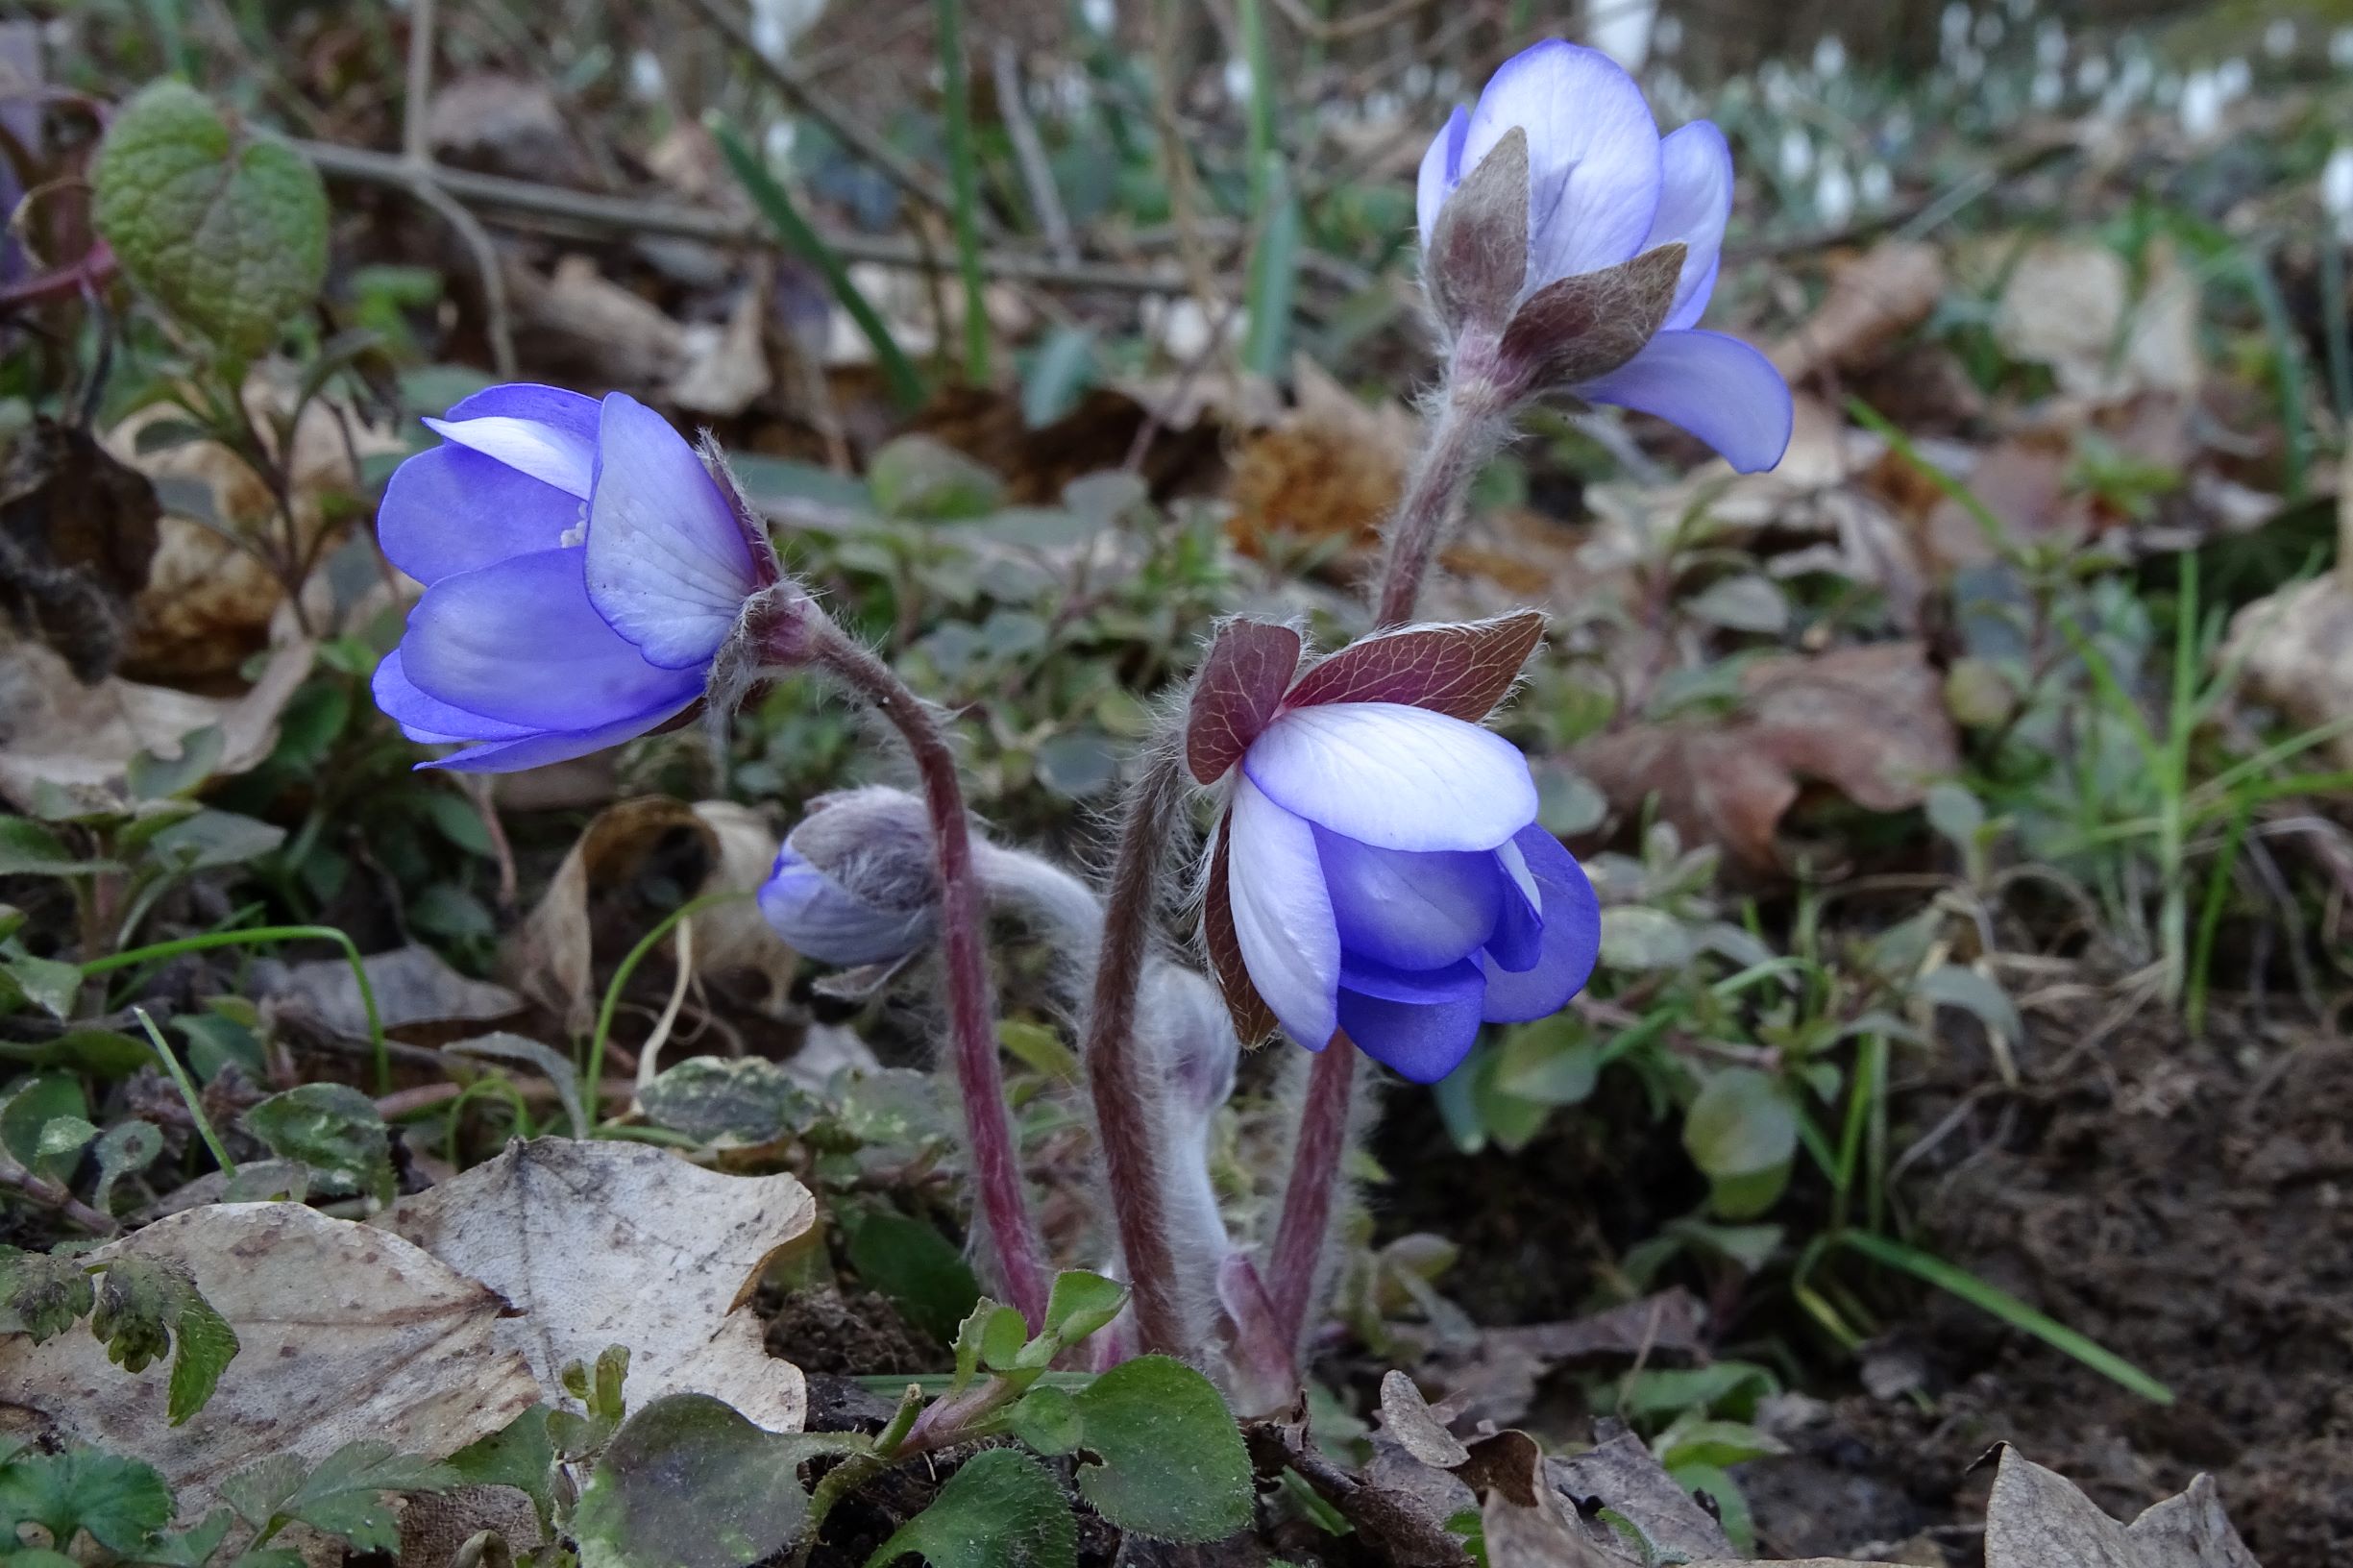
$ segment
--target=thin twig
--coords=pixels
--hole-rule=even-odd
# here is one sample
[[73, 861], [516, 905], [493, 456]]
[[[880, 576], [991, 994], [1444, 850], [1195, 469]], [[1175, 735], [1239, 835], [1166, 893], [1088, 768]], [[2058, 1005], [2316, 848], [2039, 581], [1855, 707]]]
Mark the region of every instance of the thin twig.
[[1370, 34], [1409, 16], [1432, 4], [1434, 0], [1397, 0], [1360, 15], [1335, 20], [1316, 17], [1300, 0], [1275, 0], [1276, 6], [1295, 29], [1310, 38], [1326, 43], [1343, 41]]
[[110, 1237], [120, 1234], [121, 1224], [79, 1199], [62, 1185], [33, 1172], [6, 1155], [0, 1153], [0, 1187], [13, 1191], [34, 1203], [54, 1210], [86, 1233]]
[[431, 155], [429, 118], [436, 38], [437, 0], [411, 0], [410, 30], [403, 116], [404, 184], [415, 199], [444, 220], [471, 254], [482, 293], [485, 329], [495, 372], [503, 380], [515, 380], [518, 370], [502, 265], [489, 236], [478, 219], [444, 189]]
[[993, 53], [993, 66], [998, 111], [1008, 133], [1029, 204], [1054, 257], [1066, 264], [1078, 262], [1079, 254], [1042, 142], [1025, 103], [1017, 49], [1010, 41], [1000, 39]]

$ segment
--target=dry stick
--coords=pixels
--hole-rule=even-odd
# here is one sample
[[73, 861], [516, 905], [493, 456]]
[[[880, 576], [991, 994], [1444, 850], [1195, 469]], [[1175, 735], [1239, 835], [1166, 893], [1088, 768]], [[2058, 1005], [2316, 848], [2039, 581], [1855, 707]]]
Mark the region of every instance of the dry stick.
[[1017, 52], [1010, 40], [999, 40], [993, 55], [993, 68], [999, 113], [1004, 123], [1031, 208], [1056, 259], [1066, 263], [1078, 261], [1079, 254], [1045, 150], [1025, 102]]
[[502, 380], [513, 380], [518, 373], [502, 265], [487, 233], [478, 219], [442, 188], [430, 151], [429, 111], [436, 36], [436, 0], [412, 0], [403, 114], [403, 184], [419, 203], [444, 219], [467, 249], [477, 269], [483, 297], [485, 331], [496, 373]]
[[955, 759], [929, 710], [886, 664], [827, 619], [813, 612], [792, 634], [807, 642], [784, 651], [784, 662], [812, 665], [833, 675], [899, 732], [916, 765], [935, 844], [940, 883], [941, 936], [953, 1057], [969, 1139], [980, 1215], [998, 1262], [1008, 1298], [1036, 1330], [1043, 1325], [1049, 1288], [1043, 1250], [1024, 1191], [1016, 1139], [1004, 1090], [984, 939], [982, 893]]
[[1183, 1315], [1176, 1300], [1175, 1251], [1160, 1181], [1159, 1099], [1147, 1087], [1148, 1065], [1140, 1061], [1135, 1022], [1142, 971], [1149, 951], [1165, 847], [1186, 793], [1181, 757], [1173, 744], [1156, 747], [1128, 798], [1105, 909], [1102, 943], [1081, 1058], [1091, 1096], [1121, 1255], [1127, 1271], [1141, 1349], [1184, 1356], [1195, 1348], [1183, 1343]]

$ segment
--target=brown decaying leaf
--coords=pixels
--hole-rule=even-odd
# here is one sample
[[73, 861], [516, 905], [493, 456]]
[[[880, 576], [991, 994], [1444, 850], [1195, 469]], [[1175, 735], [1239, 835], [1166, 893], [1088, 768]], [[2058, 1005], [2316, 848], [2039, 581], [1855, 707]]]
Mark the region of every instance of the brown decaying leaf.
[[1195, 678], [1186, 727], [1187, 764], [1196, 782], [1207, 786], [1224, 776], [1273, 718], [1293, 679], [1302, 647], [1300, 635], [1288, 626], [1238, 618], [1220, 626]]
[[2153, 1506], [2127, 1527], [2108, 1517], [2070, 1481], [2023, 1458], [2015, 1448], [2004, 1445], [1987, 1507], [1985, 1555], [1987, 1568], [2259, 1568], [2256, 1559], [2227, 1521], [2210, 1476], [2198, 1475], [2183, 1493]]
[[798, 1431], [807, 1402], [800, 1369], [766, 1354], [762, 1323], [746, 1305], [772, 1260], [807, 1235], [815, 1221], [815, 1200], [792, 1176], [740, 1177], [702, 1170], [666, 1150], [626, 1143], [547, 1139], [510, 1144], [500, 1157], [401, 1203], [376, 1221], [500, 1293], [522, 1313], [499, 1330], [555, 1398], [564, 1364], [593, 1361], [608, 1345], [623, 1344], [632, 1353], [626, 1390], [633, 1409], [668, 1393], [699, 1392], [721, 1399], [770, 1431]]
[[80, 1327], [36, 1347], [25, 1335], [0, 1336], [0, 1429], [99, 1447], [153, 1464], [173, 1487], [183, 1518], [199, 1517], [212, 1506], [220, 1480], [257, 1459], [284, 1453], [314, 1464], [347, 1443], [369, 1438], [439, 1458], [498, 1431], [541, 1399], [542, 1390], [522, 1355], [505, 1338], [505, 1301], [397, 1236], [289, 1203], [210, 1205], [167, 1217], [87, 1256], [93, 1264], [123, 1255], [168, 1261], [187, 1269], [202, 1294], [232, 1325], [242, 1345], [204, 1409], [176, 1429], [165, 1421], [169, 1358], [134, 1376], [110, 1363], [102, 1344]]
[[1928, 316], [1944, 293], [1948, 276], [1938, 249], [1916, 241], [1886, 240], [1836, 270], [1823, 304], [1807, 321], [1772, 349], [1769, 355], [1787, 380], [1796, 382], [1824, 368], [1853, 372], [1870, 366], [1900, 336]]
[[1506, 1431], [1473, 1444], [1457, 1474], [1479, 1494], [1487, 1558], [1491, 1568], [1617, 1568], [1623, 1559], [1607, 1552], [1570, 1513], [1548, 1478], [1541, 1448], [1523, 1432]]
[[1266, 1039], [1277, 1029], [1277, 1020], [1252, 983], [1244, 964], [1231, 912], [1228, 860], [1228, 822], [1221, 818], [1213, 832], [1205, 894], [1202, 924], [1204, 943], [1213, 974], [1229, 1012], [1238, 1039], [1247, 1047]]
[[1547, 1458], [1545, 1473], [1556, 1490], [1582, 1506], [1595, 1499], [1634, 1522], [1661, 1552], [1692, 1557], [1728, 1556], [1733, 1548], [1719, 1523], [1670, 1475], [1645, 1443], [1614, 1421], [1597, 1422], [1597, 1446], [1577, 1456]]
[[1439, 1422], [1409, 1377], [1394, 1368], [1383, 1376], [1380, 1397], [1384, 1430], [1415, 1458], [1428, 1465], [1450, 1470], [1468, 1462], [1470, 1455], [1458, 1438]]
[[2054, 238], [2037, 242], [2011, 262], [1993, 321], [1994, 335], [2011, 358], [2048, 365], [2063, 394], [2098, 403], [2119, 402], [2143, 389], [2193, 393], [2204, 379], [2199, 340], [2199, 284], [2180, 264], [2169, 242], [2159, 238], [2144, 254], [2137, 292], [2133, 269], [2117, 251], [2096, 240]]
[[1508, 1425], [1523, 1418], [1533, 1404], [1539, 1381], [1561, 1367], [1594, 1365], [1612, 1361], [1686, 1360], [1702, 1350], [1704, 1308], [1689, 1291], [1678, 1286], [1578, 1319], [1482, 1330], [1468, 1357], [1444, 1360], [1435, 1372], [1450, 1409], [1459, 1409], [1461, 1418]]
[[1742, 705], [1729, 719], [1635, 724], [1585, 743], [1573, 753], [1576, 765], [1623, 814], [1636, 811], [1654, 794], [1664, 816], [1689, 843], [1717, 843], [1752, 869], [1770, 869], [1777, 861], [1773, 839], [1781, 816], [1798, 797], [1801, 776], [1825, 781], [1866, 809], [1894, 812], [1920, 804], [1930, 783], [1959, 768], [1958, 739], [1942, 698], [1942, 683], [1920, 643], [1900, 642], [1845, 649], [1817, 656], [1769, 659], [1746, 671]]
[[[431, 948], [416, 943], [366, 956], [362, 961], [383, 1027], [415, 1043], [436, 1044], [482, 1032], [486, 1025], [515, 1017], [525, 1008], [521, 998], [504, 987], [469, 978], [455, 970]], [[368, 1019], [351, 966], [344, 958], [307, 961], [291, 967], [265, 1000], [273, 1013], [298, 1008], [318, 1024], [348, 1039], [366, 1039]]]
[[1229, 539], [1245, 554], [1262, 554], [1277, 535], [1309, 542], [1337, 541], [1353, 551], [1370, 548], [1401, 494], [1409, 459], [1419, 448], [1422, 430], [1410, 412], [1393, 401], [1369, 407], [1303, 356], [1294, 365], [1295, 405], [1287, 416], [1242, 445], [1227, 491], [1235, 508], [1226, 525]]
[[1674, 240], [1651, 249], [1616, 266], [1558, 279], [1534, 291], [1519, 307], [1503, 335], [1502, 359], [1526, 373], [1528, 390], [1573, 385], [1623, 367], [1656, 334], [1671, 307], [1687, 248]]
[[184, 736], [216, 725], [224, 742], [215, 775], [231, 775], [258, 766], [275, 744], [278, 716], [309, 671], [316, 649], [306, 641], [279, 647], [251, 690], [235, 698], [206, 697], [113, 677], [86, 688], [74, 679], [64, 658], [35, 643], [18, 643], [0, 649], [0, 794], [20, 810], [35, 810], [39, 785], [48, 784], [92, 811], [120, 804], [125, 768], [141, 751], [167, 758], [179, 757]]
[[1341, 702], [1391, 702], [1428, 709], [1471, 723], [1481, 723], [1511, 688], [1544, 630], [1545, 617], [1533, 609], [1489, 620], [1457, 625], [1415, 626], [1360, 639], [1313, 665], [1289, 692], [1286, 704], [1294, 707]]
[[87, 432], [42, 416], [10, 441], [0, 466], [0, 601], [20, 628], [39, 637], [65, 656], [78, 679], [92, 683], [111, 672], [123, 652], [133, 599], [144, 588], [157, 548], [160, 506], [147, 478], [107, 453]]

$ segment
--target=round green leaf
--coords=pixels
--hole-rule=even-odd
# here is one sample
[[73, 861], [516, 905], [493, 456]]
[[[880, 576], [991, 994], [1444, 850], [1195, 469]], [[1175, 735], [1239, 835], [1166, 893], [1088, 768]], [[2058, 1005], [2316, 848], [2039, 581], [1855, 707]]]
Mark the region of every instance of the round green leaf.
[[1212, 1384], [1196, 1370], [1168, 1357], [1145, 1356], [1115, 1366], [1076, 1394], [1073, 1401], [1084, 1423], [1084, 1448], [1100, 1462], [1081, 1465], [1076, 1478], [1081, 1492], [1105, 1519], [1128, 1532], [1177, 1543], [1204, 1543], [1225, 1539], [1248, 1526], [1255, 1497], [1250, 1464], [1236, 1421]]
[[867, 1568], [883, 1568], [907, 1555], [919, 1555], [937, 1568], [1075, 1568], [1077, 1557], [1076, 1525], [1069, 1505], [1050, 1474], [1039, 1461], [1013, 1449], [987, 1449], [963, 1464], [927, 1508], [901, 1527], [868, 1559]]
[[650, 1403], [621, 1428], [596, 1465], [574, 1514], [573, 1529], [580, 1550], [581, 1568], [738, 1568], [780, 1553], [797, 1539], [806, 1521], [808, 1502], [797, 1471], [809, 1447], [804, 1438], [768, 1433], [715, 1397], [678, 1393]]
[[125, 274], [176, 319], [233, 355], [249, 359], [274, 345], [288, 320], [310, 307], [325, 278], [329, 207], [319, 176], [297, 152], [229, 119], [184, 83], [155, 83], [120, 108], [91, 166], [95, 225], [112, 248]]
[[1754, 1068], [1731, 1067], [1711, 1076], [1687, 1113], [1682, 1136], [1688, 1153], [1713, 1184], [1712, 1205], [1726, 1218], [1748, 1218], [1763, 1212], [1781, 1194], [1800, 1137], [1796, 1109], [1777, 1080]]

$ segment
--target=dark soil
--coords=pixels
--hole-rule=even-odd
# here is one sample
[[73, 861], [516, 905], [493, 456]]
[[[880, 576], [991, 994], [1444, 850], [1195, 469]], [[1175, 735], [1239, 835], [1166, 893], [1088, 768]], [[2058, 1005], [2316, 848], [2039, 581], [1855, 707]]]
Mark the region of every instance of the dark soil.
[[[2157, 1010], [2105, 1032], [2091, 1002], [2078, 1014], [2040, 1014], [2019, 1090], [2005, 1090], [1964, 1041], [1899, 1104], [1898, 1152], [1975, 1092], [1959, 1120], [1903, 1181], [1918, 1243], [2095, 1338], [2172, 1387], [2176, 1404], [2160, 1408], [1962, 1301], [1846, 1266], [1840, 1277], [1881, 1311], [1891, 1329], [1856, 1364], [1826, 1360], [1803, 1400], [1773, 1412], [1794, 1454], [1743, 1469], [1765, 1550], [1777, 1556], [1866, 1554], [1920, 1562], [1978, 1563], [1976, 1530], [1991, 1471], [1972, 1469], [1996, 1442], [2012, 1441], [2124, 1519], [2211, 1471], [2235, 1524], [2267, 1568], [2340, 1568], [2353, 1556], [2353, 1042], [2304, 1026], [2219, 1020], [2208, 1041], [2190, 1041]], [[1464, 1243], [1463, 1271], [1444, 1284], [1483, 1323], [1571, 1315], [1611, 1255], [1658, 1218], [1686, 1211], [1698, 1195], [1670, 1171], [1626, 1169], [1609, 1152], [1658, 1146], [1640, 1115], [1581, 1117], [1515, 1157], [1434, 1157], [1435, 1127], [1400, 1101], [1385, 1153], [1424, 1190], [1396, 1188], [1384, 1229], [1444, 1228]], [[1811, 1356], [1823, 1343], [1800, 1319], [1762, 1324], [1763, 1301], [1731, 1315], [1731, 1330], [1751, 1352], [1761, 1335]]]

